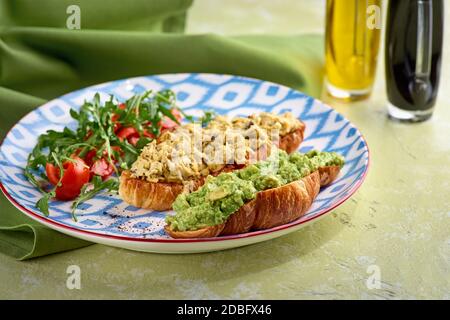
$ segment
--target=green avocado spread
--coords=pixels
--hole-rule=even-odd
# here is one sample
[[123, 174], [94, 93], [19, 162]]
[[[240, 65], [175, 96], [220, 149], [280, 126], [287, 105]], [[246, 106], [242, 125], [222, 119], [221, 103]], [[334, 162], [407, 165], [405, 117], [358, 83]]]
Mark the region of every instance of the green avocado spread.
[[217, 225], [226, 221], [230, 215], [234, 213], [246, 203], [255, 198], [258, 191], [279, 187], [307, 176], [321, 167], [337, 165], [341, 167], [345, 164], [343, 157], [333, 152], [325, 152], [311, 151], [305, 154], [295, 153], [288, 155], [285, 151], [279, 150], [271, 155], [267, 160], [252, 164], [243, 169], [232, 172], [222, 173], [215, 177], [208, 176], [204, 185], [195, 192], [179, 195], [172, 206], [177, 215], [167, 216], [166, 221], [172, 230], [179, 231], [197, 230], [204, 227]]

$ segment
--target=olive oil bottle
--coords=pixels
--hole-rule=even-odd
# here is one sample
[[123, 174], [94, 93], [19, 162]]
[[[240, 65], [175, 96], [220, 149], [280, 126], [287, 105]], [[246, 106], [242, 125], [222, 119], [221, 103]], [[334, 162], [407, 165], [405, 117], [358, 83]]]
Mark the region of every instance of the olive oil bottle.
[[326, 86], [328, 93], [335, 97], [350, 100], [358, 100], [366, 97], [370, 94], [374, 80], [380, 41], [381, 17], [381, 0], [327, 0], [326, 27]]

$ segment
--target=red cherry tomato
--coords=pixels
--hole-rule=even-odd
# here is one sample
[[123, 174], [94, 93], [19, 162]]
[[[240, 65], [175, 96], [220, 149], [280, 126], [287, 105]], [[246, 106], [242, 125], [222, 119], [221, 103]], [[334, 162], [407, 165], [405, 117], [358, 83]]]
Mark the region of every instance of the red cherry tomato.
[[122, 127], [122, 125], [120, 123], [116, 122], [115, 121], [113, 128], [114, 133], [118, 134], [117, 133]]
[[114, 113], [113, 115], [112, 113], [111, 120], [113, 122], [115, 122], [119, 120], [119, 115]]
[[47, 177], [51, 184], [55, 185], [58, 183], [59, 179], [59, 168], [50, 163], [47, 163], [46, 166], [46, 173]]
[[[93, 149], [89, 151], [84, 158], [85, 163], [90, 167], [93, 165], [95, 157], [96, 157], [97, 153], [97, 149]], [[119, 146], [111, 146], [111, 148], [112, 152], [116, 152], [117, 153], [121, 156], [123, 155], [123, 152]], [[108, 159], [108, 152], [105, 148], [102, 153], [102, 156], [106, 159]], [[113, 154], [111, 154], [111, 158], [115, 161], [115, 155]], [[78, 155], [79, 151], [78, 153], [75, 153], [75, 155]]]
[[131, 145], [136, 146], [140, 138], [139, 136], [134, 136], [134, 135], [130, 137], [129, 136], [128, 141]]
[[138, 130], [132, 127], [124, 127], [126, 128], [122, 128], [117, 134], [118, 138], [121, 140], [127, 139], [128, 142], [133, 145], [136, 145], [137, 141], [138, 141], [140, 136]]
[[89, 151], [84, 158], [85, 163], [86, 163], [89, 167], [92, 166], [95, 155], [96, 157], [97, 150], [95, 149], [93, 149]]
[[91, 168], [91, 173], [102, 177], [103, 181], [104, 180], [111, 175], [114, 171], [114, 166], [105, 159], [103, 158], [102, 158], [95, 161]]
[[169, 129], [175, 128], [178, 124], [174, 121], [167, 117], [163, 119], [160, 124], [161, 130], [162, 131]]
[[[111, 120], [114, 124], [114, 129], [113, 129], [115, 133], [122, 127], [120, 123], [117, 123], [120, 117], [119, 115], [114, 113], [111, 117]], [[126, 108], [126, 104], [124, 103], [120, 103], [118, 106], [119, 109], [124, 110]]]
[[93, 135], [93, 131], [91, 130], [90, 130], [86, 133], [85, 140], [87, 140]]
[[[73, 161], [67, 161], [63, 163], [63, 176], [61, 180], [61, 186], [56, 187], [56, 198], [60, 200], [71, 200], [77, 197], [80, 193], [81, 189], [85, 184], [89, 182], [90, 176], [89, 168], [83, 160], [77, 156], [72, 156]], [[46, 172], [50, 182], [54, 185], [58, 183], [60, 176], [59, 168], [47, 162], [46, 167]]]
[[126, 128], [122, 128], [117, 134], [118, 138], [121, 140], [127, 139], [132, 136], [137, 135], [139, 136], [139, 132], [135, 128], [131, 127], [124, 127]]
[[[178, 123], [174, 121], [168, 117], [164, 117], [161, 121], [160, 123], [161, 131], [165, 131], [166, 130], [176, 128], [174, 127], [178, 126]], [[171, 109], [170, 111], [174, 117], [179, 121], [180, 123], [183, 117], [181, 113], [178, 109]]]
[[143, 134], [145, 137], [152, 138], [152, 139], [155, 138], [154, 134], [150, 132], [146, 129], [143, 131]]
[[180, 123], [183, 118], [183, 116], [179, 109], [171, 109], [171, 112], [178, 121], [179, 121]]

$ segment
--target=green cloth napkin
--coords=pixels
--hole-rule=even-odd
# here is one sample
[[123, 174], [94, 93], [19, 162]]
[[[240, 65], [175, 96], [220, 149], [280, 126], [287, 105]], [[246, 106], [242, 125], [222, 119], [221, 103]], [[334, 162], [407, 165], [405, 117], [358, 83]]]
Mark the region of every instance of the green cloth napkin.
[[[292, 87], [317, 97], [321, 90], [323, 61], [322, 56], [322, 37], [312, 35], [286, 36], [272, 36], [262, 35], [227, 37], [209, 34], [203, 35], [179, 35], [185, 23], [185, 13], [192, 1], [111, 0], [105, 8], [94, 1], [9, 0], [0, 3], [0, 140], [23, 115], [47, 101], [70, 91], [94, 84], [112, 80], [143, 75], [184, 72], [201, 72], [235, 74], [268, 80]], [[86, 246], [90, 243], [61, 234], [31, 220], [12, 206], [2, 194], [0, 198], [0, 252], [22, 260]], [[66, 25], [66, 7], [73, 4], [79, 5], [81, 13], [81, 30], [67, 30]]]

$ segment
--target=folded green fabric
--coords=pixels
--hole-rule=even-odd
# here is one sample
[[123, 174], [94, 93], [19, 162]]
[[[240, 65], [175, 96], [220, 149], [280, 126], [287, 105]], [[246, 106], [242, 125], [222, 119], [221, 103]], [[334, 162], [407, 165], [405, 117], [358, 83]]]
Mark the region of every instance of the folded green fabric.
[[183, 32], [185, 27], [186, 11], [192, 4], [193, 0], [112, 0], [103, 1], [83, 0], [1, 0], [0, 5], [0, 22], [2, 26], [17, 26], [38, 27], [65, 28], [74, 22], [73, 15], [79, 13], [80, 28], [84, 30], [90, 29], [109, 30], [123, 30], [153, 32]]
[[[2, 2], [0, 22], [5, 24], [0, 29], [0, 140], [4, 137], [9, 128], [28, 112], [48, 100], [82, 87], [111, 80], [143, 75], [184, 72], [200, 72], [237, 74], [277, 82], [300, 90], [313, 96], [320, 95], [322, 76], [322, 37], [312, 35], [288, 36], [268, 36], [264, 35], [229, 37], [213, 35], [184, 35], [173, 33], [156, 33], [152, 31], [180, 31], [184, 23], [184, 12], [192, 1], [169, 1], [169, 5], [152, 5], [159, 10], [153, 17], [151, 13], [143, 14], [148, 2], [157, 3], [166, 1], [111, 1], [114, 5], [101, 10], [89, 1], [62, 1], [57, 7], [64, 12], [65, 5], [80, 3], [83, 16], [90, 17], [95, 13], [101, 21], [82, 23], [82, 30], [67, 30], [57, 17], [50, 15], [49, 21], [32, 13], [32, 1], [17, 0]], [[26, 259], [87, 246], [89, 242], [78, 240], [49, 229], [30, 219], [13, 207], [4, 196], [0, 196], [0, 251], [18, 259]], [[137, 19], [130, 25], [112, 23], [110, 19], [119, 19], [123, 11], [125, 20], [137, 14]], [[55, 1], [44, 0], [45, 7], [53, 13]]]

